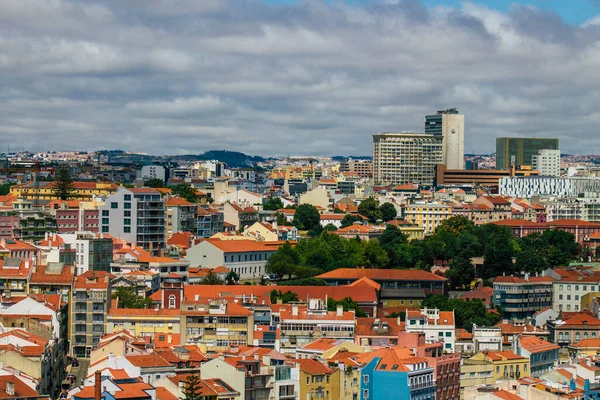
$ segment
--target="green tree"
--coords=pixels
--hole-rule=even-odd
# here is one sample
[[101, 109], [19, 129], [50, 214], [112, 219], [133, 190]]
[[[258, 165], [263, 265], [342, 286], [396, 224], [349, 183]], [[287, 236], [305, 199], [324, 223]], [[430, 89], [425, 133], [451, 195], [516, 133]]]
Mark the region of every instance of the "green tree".
[[371, 223], [375, 223], [377, 220], [382, 219], [382, 215], [381, 211], [379, 207], [379, 201], [372, 197], [369, 198], [361, 202], [358, 207], [359, 214], [365, 216]]
[[156, 188], [162, 188], [166, 187], [165, 182], [161, 179], [157, 178], [154, 178], [144, 181], [144, 185], [145, 187]]
[[471, 259], [463, 256], [456, 256], [451, 260], [449, 269], [444, 276], [448, 278], [450, 287], [455, 290], [466, 289], [470, 288], [470, 285], [476, 276], [474, 267], [471, 262]]
[[315, 229], [320, 226], [320, 215], [317, 209], [313, 206], [309, 204], [302, 204], [297, 207], [293, 220], [293, 225], [300, 230], [311, 230]]
[[364, 261], [363, 266], [371, 268], [382, 268], [386, 266], [389, 262], [389, 258], [387, 252], [381, 247], [379, 243], [376, 239], [371, 239], [373, 240], [366, 241], [364, 245], [364, 249], [363, 253]]
[[270, 299], [272, 304], [276, 304], [280, 299], [283, 305], [292, 302], [297, 302], [299, 301], [297, 293], [290, 291], [285, 292], [278, 290], [272, 290], [270, 294]]
[[199, 375], [194, 374], [187, 376], [184, 382], [184, 387], [182, 392], [183, 392], [184, 397], [180, 398], [180, 400], [201, 400], [205, 397], [202, 395], [201, 384], [201, 379]]
[[346, 214], [342, 220], [341, 223], [341, 228], [344, 228], [350, 226], [355, 222], [359, 221], [363, 221], [360, 215], [354, 214]]
[[385, 223], [386, 222], [389, 221], [393, 219], [397, 216], [397, 212], [396, 209], [393, 204], [389, 203], [383, 203], [379, 208], [380, 214], [381, 212], [381, 217]]
[[239, 273], [238, 275], [235, 271], [231, 270], [232, 271], [228, 272], [225, 278], [225, 281], [226, 285], [234, 285], [239, 282], [240, 278]]
[[424, 301], [422, 306], [429, 308], [437, 308], [441, 311], [454, 311], [455, 315], [455, 326], [459, 329], [465, 329], [470, 332], [474, 323], [480, 326], [492, 326], [498, 323], [502, 318], [496, 314], [489, 313], [485, 306], [481, 300], [465, 301], [458, 299], [450, 299], [444, 295], [430, 295]]
[[367, 315], [358, 305], [351, 297], [347, 297], [343, 299], [338, 301], [331, 298], [327, 298], [327, 307], [328, 311], [336, 311], [338, 304], [342, 306], [344, 311], [349, 311], [354, 310], [356, 317], [367, 317]]
[[334, 225], [332, 223], [328, 223], [323, 229], [325, 231], [329, 232], [333, 232], [337, 230], [338, 228]]
[[263, 199], [263, 208], [264, 210], [268, 210], [275, 211], [283, 208], [283, 204], [282, 200], [278, 197], [271, 197], [267, 199]]
[[117, 287], [115, 291], [112, 294], [112, 299], [118, 299], [118, 308], [134, 308], [138, 309], [143, 308], [148, 308], [151, 306], [152, 300], [148, 298], [137, 295], [134, 288], [130, 287]]
[[532, 249], [526, 248], [516, 255], [515, 269], [519, 272], [523, 271], [524, 272], [537, 273], [544, 271], [548, 266], [546, 260]]
[[436, 231], [444, 230], [456, 236], [457, 236], [466, 231], [467, 232], [472, 233], [475, 227], [473, 222], [467, 218], [463, 216], [458, 215], [447, 219], [442, 222]]
[[5, 183], [0, 185], [0, 195], [4, 196], [9, 194], [10, 192], [10, 187], [14, 184], [10, 183]]
[[288, 241], [284, 245], [280, 246], [276, 253], [270, 256], [267, 261], [266, 266], [267, 272], [278, 275], [279, 277], [290, 276], [294, 273], [296, 268], [299, 263], [300, 259], [296, 249], [294, 249]]
[[551, 229], [544, 231], [541, 238], [546, 247], [546, 258], [547, 262], [551, 267], [568, 265], [578, 255], [579, 249], [579, 244], [575, 241], [575, 237], [572, 233], [559, 229]]
[[181, 183], [170, 187], [172, 194], [183, 198], [191, 203], [197, 203], [199, 199], [198, 196], [197, 191], [195, 187], [189, 184], [185, 183]]
[[64, 200], [68, 200], [73, 196], [75, 189], [73, 178], [69, 169], [67, 166], [61, 166], [56, 170], [55, 180], [53, 188], [54, 193], [59, 199]]
[[221, 285], [225, 284], [225, 281], [216, 274], [209, 270], [208, 274], [201, 279], [198, 284], [203, 285]]

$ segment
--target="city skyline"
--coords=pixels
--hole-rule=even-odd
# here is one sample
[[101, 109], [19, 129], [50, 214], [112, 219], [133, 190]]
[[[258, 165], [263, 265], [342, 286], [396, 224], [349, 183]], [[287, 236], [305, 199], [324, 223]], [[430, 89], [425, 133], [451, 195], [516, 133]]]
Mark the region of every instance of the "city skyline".
[[264, 156], [289, 154], [369, 154], [371, 135], [381, 132], [422, 131], [423, 116], [454, 106], [466, 116], [465, 153], [492, 153], [497, 136], [552, 137], [560, 138], [565, 153], [597, 153], [600, 145], [595, 133], [597, 86], [594, 73], [600, 67], [595, 48], [600, 36], [597, 3], [587, 1], [577, 16], [555, 2], [528, 1], [500, 7], [488, 1], [471, 2], [439, 1], [388, 3], [381, 2], [277, 1], [264, 2], [178, 1], [176, 7], [158, 1], [144, 2], [144, 8], [121, 2], [28, 1], [3, 1], [0, 18], [5, 30], [0, 35], [2, 100], [0, 141], [13, 147], [58, 150], [66, 145], [78, 150], [120, 148], [134, 152], [183, 154], [221, 148]]

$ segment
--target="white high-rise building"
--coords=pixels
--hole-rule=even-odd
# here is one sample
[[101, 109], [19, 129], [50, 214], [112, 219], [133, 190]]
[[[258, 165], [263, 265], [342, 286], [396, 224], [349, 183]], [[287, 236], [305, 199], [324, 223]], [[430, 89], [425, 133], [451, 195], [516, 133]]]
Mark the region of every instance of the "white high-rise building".
[[446, 168], [450, 170], [464, 170], [465, 166], [464, 157], [464, 115], [458, 113], [457, 108], [450, 108], [452, 109], [442, 110], [433, 115], [429, 115], [425, 116], [425, 133], [443, 137], [442, 138], [443, 151], [442, 158], [442, 164], [446, 165]]
[[532, 169], [539, 171], [541, 176], [560, 176], [560, 168], [561, 164], [560, 155], [560, 150], [543, 149], [538, 151], [538, 154], [532, 156]]
[[378, 184], [390, 184], [395, 185], [411, 183], [429, 186], [433, 185], [435, 166], [442, 163], [442, 137], [429, 134], [415, 133], [382, 133], [373, 135], [373, 179]]

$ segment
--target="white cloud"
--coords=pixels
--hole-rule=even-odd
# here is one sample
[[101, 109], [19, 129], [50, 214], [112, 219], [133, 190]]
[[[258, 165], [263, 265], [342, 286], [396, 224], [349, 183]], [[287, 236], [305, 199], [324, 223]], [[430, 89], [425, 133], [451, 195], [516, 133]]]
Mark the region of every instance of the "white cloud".
[[337, 154], [370, 154], [371, 134], [382, 131], [423, 130], [423, 115], [445, 107], [456, 107], [466, 115], [466, 148], [470, 151], [493, 151], [496, 135], [551, 134], [561, 137], [565, 152], [578, 150], [579, 142], [597, 153], [600, 142], [595, 130], [600, 89], [600, 30], [595, 27], [600, 21], [596, 16], [580, 26], [571, 26], [534, 8], [513, 9], [505, 14], [471, 2], [459, 9], [448, 7], [427, 8], [415, 1], [338, 3], [314, 0], [268, 6], [261, 1], [198, 0], [3, 0], [0, 13], [0, 102], [0, 140], [19, 146], [45, 146], [49, 148], [117, 148], [154, 153], [189, 152], [221, 148], [271, 155], [294, 153]]

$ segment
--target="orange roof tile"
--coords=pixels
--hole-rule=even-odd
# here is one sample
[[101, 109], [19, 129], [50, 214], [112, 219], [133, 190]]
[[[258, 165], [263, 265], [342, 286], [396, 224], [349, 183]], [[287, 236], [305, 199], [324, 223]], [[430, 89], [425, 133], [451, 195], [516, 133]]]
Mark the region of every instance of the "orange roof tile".
[[162, 367], [167, 367], [171, 365], [171, 364], [158, 354], [156, 353], [145, 355], [132, 355], [126, 356], [127, 360], [132, 364], [137, 367], [143, 368]]
[[257, 242], [253, 240], [230, 240], [210, 239], [206, 239], [201, 242], [207, 242], [226, 253], [253, 252], [264, 252], [269, 251], [276, 252], [283, 243], [279, 241], [273, 242]]
[[178, 197], [171, 197], [166, 201], [165, 202], [165, 207], [184, 206], [193, 206], [194, 204], [189, 202], [185, 199]]
[[415, 281], [446, 281], [446, 278], [441, 277], [427, 271], [414, 269], [401, 270], [395, 269], [376, 269], [354, 268], [339, 268], [337, 269], [317, 276], [317, 278], [326, 279], [358, 279], [362, 277], [367, 277], [373, 280], [392, 280]]
[[321, 375], [330, 374], [334, 372], [334, 371], [322, 363], [316, 360], [312, 359], [292, 359], [291, 362], [298, 364], [301, 370], [305, 373], [312, 375]]
[[519, 341], [519, 345], [531, 353], [537, 353], [554, 350], [558, 350], [559, 346], [539, 338], [535, 336], [522, 336]]

